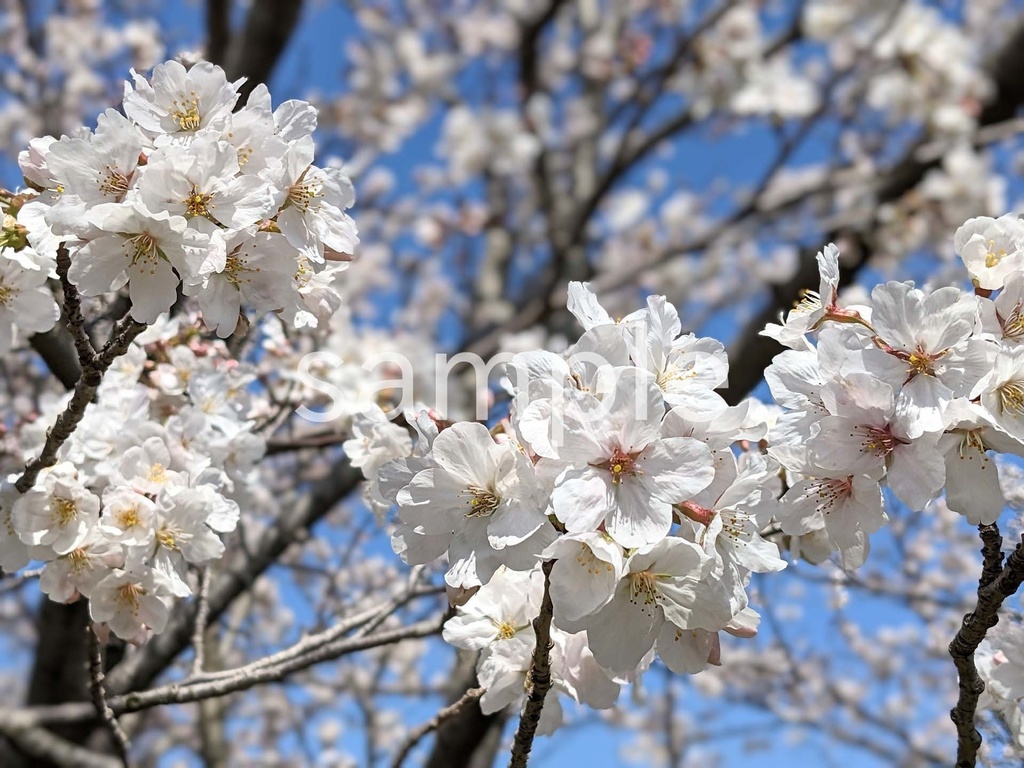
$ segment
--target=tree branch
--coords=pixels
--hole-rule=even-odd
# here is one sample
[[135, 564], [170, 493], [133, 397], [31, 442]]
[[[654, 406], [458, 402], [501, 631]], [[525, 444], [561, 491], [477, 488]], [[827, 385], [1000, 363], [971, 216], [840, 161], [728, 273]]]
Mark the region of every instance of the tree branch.
[[205, 54], [208, 61], [218, 65], [223, 65], [231, 39], [230, 19], [231, 11], [231, 0], [207, 0], [206, 11], [207, 44]]
[[300, 18], [303, 0], [253, 0], [242, 34], [234, 34], [224, 57], [224, 63], [229, 79], [244, 77], [248, 80], [241, 86], [239, 103], [244, 104], [255, 86], [268, 80], [274, 68], [284, 51]]
[[553, 614], [553, 606], [550, 594], [550, 574], [555, 561], [544, 562], [543, 569], [545, 579], [543, 596], [540, 613], [533, 623], [536, 638], [536, 642], [529, 674], [527, 699], [515, 735], [510, 764], [510, 768], [526, 768], [546, 697], [552, 683], [550, 657], [552, 645], [551, 638], [551, 626]]
[[130, 744], [127, 736], [107, 702], [103, 684], [104, 678], [104, 664], [102, 650], [98, 639], [92, 626], [87, 624], [86, 630], [89, 653], [90, 690], [96, 713], [102, 720], [112, 736], [117, 754], [125, 768], [128, 768], [128, 752]]
[[983, 544], [984, 565], [979, 582], [977, 603], [974, 611], [965, 615], [960, 629], [948, 648], [958, 672], [959, 688], [958, 701], [950, 713], [958, 734], [956, 768], [973, 768], [976, 764], [977, 754], [983, 738], [975, 725], [976, 712], [979, 699], [986, 687], [976, 667], [974, 655], [989, 630], [999, 622], [998, 611], [1005, 599], [1015, 593], [1024, 580], [1024, 538], [1002, 565], [1001, 538], [997, 525], [979, 525], [979, 531]]

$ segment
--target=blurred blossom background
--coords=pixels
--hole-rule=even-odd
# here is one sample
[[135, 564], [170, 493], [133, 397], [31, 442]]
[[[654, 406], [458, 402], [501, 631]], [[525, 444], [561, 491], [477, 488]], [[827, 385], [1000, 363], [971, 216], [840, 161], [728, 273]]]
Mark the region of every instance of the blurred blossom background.
[[[844, 301], [857, 302], [876, 283], [894, 278], [932, 287], [969, 284], [953, 249], [952, 235], [967, 218], [1020, 212], [1024, 155], [1024, 3], [1015, 0], [192, 0], [0, 0], [0, 186], [21, 186], [16, 156], [34, 136], [72, 134], [122, 99], [123, 80], [166, 59], [214, 61], [249, 88], [264, 81], [275, 100], [307, 99], [318, 108], [317, 164], [342, 167], [355, 183], [360, 247], [338, 283], [346, 302], [329, 327], [261, 339], [246, 354], [286, 383], [303, 353], [330, 350], [343, 363], [324, 375], [345, 394], [337, 435], [350, 431], [352, 416], [379, 396], [361, 374], [363, 362], [383, 354], [403, 355], [413, 363], [416, 401], [436, 404], [436, 355], [565, 348], [581, 331], [564, 307], [569, 280], [589, 281], [613, 316], [625, 315], [657, 292], [679, 307], [683, 330], [720, 339], [730, 355], [729, 401], [767, 393], [762, 372], [781, 347], [757, 333], [818, 283], [814, 254], [831, 241], [840, 247]], [[800, 562], [751, 584], [751, 602], [764, 617], [756, 640], [723, 639], [725, 665], [685, 678], [656, 665], [607, 712], [567, 709], [564, 729], [537, 742], [532, 766], [925, 766], [945, 764], [956, 737], [948, 716], [957, 684], [946, 649], [972, 599], [979, 566], [977, 532], [940, 500], [913, 514], [889, 496], [891, 524], [875, 537], [869, 562], [856, 573]], [[406, 734], [472, 685], [473, 659], [430, 637], [315, 666], [282, 682], [196, 705], [152, 709], [130, 721], [138, 766], [388, 766]], [[211, 624], [212, 663], [228, 668], [283, 647], [357, 605], [372, 604], [409, 571], [391, 550], [388, 531], [367, 508], [340, 444], [302, 446], [303, 425], [272, 439], [266, 477], [228, 550], [243, 563], [247, 545], [275, 524], [274, 505], [309, 503], [314, 481], [335, 477], [304, 520]], [[11, 700], [60, 703], [69, 618], [41, 602], [37, 586], [28, 583], [0, 592], [0, 681]], [[468, 708], [411, 757], [434, 767], [503, 765], [515, 717]], [[14, 380], [4, 359], [3, 410], [37, 412], [55, 396], [54, 382]], [[471, 418], [476, 383], [467, 369], [446, 381], [447, 417]], [[985, 716], [984, 766], [1018, 765], [1001, 721]], [[1020, 535], [1024, 472], [1008, 462], [1000, 472], [1013, 512], [1006, 536]], [[189, 662], [169, 654], [152, 673], [164, 681], [180, 677]], [[497, 416], [505, 408], [499, 371], [489, 384]], [[434, 604], [410, 608], [414, 618], [437, 614]]]

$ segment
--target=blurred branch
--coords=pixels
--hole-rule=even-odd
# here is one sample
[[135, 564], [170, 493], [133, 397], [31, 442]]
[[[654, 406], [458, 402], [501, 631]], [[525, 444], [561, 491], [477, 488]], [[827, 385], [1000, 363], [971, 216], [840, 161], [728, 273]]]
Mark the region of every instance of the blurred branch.
[[207, 0], [206, 9], [206, 22], [207, 34], [206, 59], [214, 64], [222, 65], [228, 50], [231, 37], [230, 21], [231, 9], [231, 0]]
[[[439, 634], [441, 628], [438, 619], [432, 618], [408, 625], [369, 634], [338, 638], [324, 643], [319, 635], [312, 635], [296, 643], [285, 660], [270, 664], [264, 658], [241, 667], [212, 675], [199, 676], [146, 691], [115, 696], [106, 700], [111, 711], [117, 715], [140, 711], [163, 705], [192, 703], [250, 689], [258, 685], [281, 681], [293, 674], [317, 664], [361, 651], [405, 641]], [[59, 704], [52, 706], [22, 709], [11, 713], [0, 712], [0, 720], [9, 714], [15, 721], [30, 725], [94, 720], [97, 714], [91, 704]]]
[[[778, 343], [759, 334], [766, 324], [776, 321], [778, 314], [794, 305], [803, 289], [817, 284], [817, 269], [815, 259], [816, 247], [801, 250], [799, 268], [790, 280], [773, 288], [771, 300], [738, 334], [738, 340], [729, 351], [730, 360], [734, 363], [730, 371], [730, 389], [725, 398], [733, 403], [741, 399], [760, 383], [765, 369], [782, 349]], [[874, 212], [882, 205], [896, 201], [920, 182], [928, 171], [940, 162], [937, 157], [920, 158], [917, 153], [930, 142], [923, 136], [904, 154], [903, 158], [881, 174], [874, 198], [875, 205], [870, 219], [851, 231], [837, 230], [824, 237], [823, 242], [838, 240], [845, 235], [851, 238], [856, 246], [850, 254], [857, 260], [844, 264], [841, 274], [841, 285], [850, 285], [869, 260], [872, 249], [870, 245], [871, 229], [875, 224]], [[995, 59], [991, 73], [997, 87], [994, 99], [983, 111], [979, 123], [981, 128], [1008, 120], [1024, 102], [1024, 80], [1018, 76], [1024, 65], [1024, 24], [1015, 30]]]
[[244, 29], [239, 33], [233, 35], [224, 56], [224, 63], [229, 79], [247, 78], [247, 82], [241, 85], [239, 103], [244, 104], [255, 85], [266, 83], [285, 49], [298, 23], [303, 5], [302, 0], [254, 0], [248, 14]]
[[[122, 764], [118, 759], [97, 754], [60, 737], [44, 729], [19, 723], [17, 718], [4, 715], [0, 717], [0, 733], [6, 738], [22, 753], [33, 759], [64, 768], [121, 768]], [[37, 766], [42, 763], [32, 764]]]
[[100, 717], [112, 737], [117, 755], [124, 766], [128, 768], [128, 752], [130, 745], [128, 737], [107, 702], [104, 686], [104, 662], [102, 649], [94, 629], [91, 625], [87, 625], [86, 630], [89, 659], [90, 689], [96, 714]]
[[454, 717], [469, 703], [477, 700], [484, 692], [484, 688], [476, 687], [468, 690], [455, 702], [441, 709], [433, 718], [417, 728], [412, 732], [397, 753], [391, 768], [399, 768], [418, 743], [428, 734], [438, 729], [440, 725]]

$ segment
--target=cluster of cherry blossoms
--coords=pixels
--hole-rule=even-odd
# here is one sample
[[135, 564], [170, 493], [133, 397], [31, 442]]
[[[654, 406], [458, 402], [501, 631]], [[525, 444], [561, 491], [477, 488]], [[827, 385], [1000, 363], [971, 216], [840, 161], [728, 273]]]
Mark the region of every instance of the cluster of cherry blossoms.
[[839, 250], [831, 244], [818, 255], [821, 286], [765, 333], [791, 348], [778, 355], [765, 374], [777, 407], [746, 400], [732, 407], [714, 390], [727, 385], [728, 363], [722, 344], [683, 333], [677, 311], [661, 296], [651, 296], [645, 308], [614, 322], [585, 283], [570, 284], [568, 306], [585, 331], [562, 355], [544, 351], [519, 353], [508, 366], [509, 415], [491, 429], [477, 422], [450, 423], [425, 411], [409, 419], [416, 441], [378, 409], [357, 419], [346, 449], [370, 479], [368, 496], [377, 508], [396, 508], [392, 546], [409, 563], [449, 562], [445, 580], [460, 607], [444, 628], [446, 641], [481, 653], [478, 667], [484, 711], [495, 711], [521, 696], [536, 644], [534, 624], [546, 589], [551, 601], [552, 705], [541, 728], [554, 728], [559, 721], [555, 690], [596, 707], [611, 707], [620, 684], [636, 678], [657, 655], [670, 670], [692, 674], [720, 661], [719, 632], [750, 638], [759, 623], [745, 593], [751, 574], [782, 570], [781, 544], [814, 563], [837, 551], [844, 568], [857, 568], [867, 557], [870, 536], [887, 520], [882, 485], [912, 510], [921, 511], [945, 491], [945, 503], [975, 524], [995, 522], [1005, 504], [991, 451], [1024, 455], [1024, 236], [1024, 223], [1009, 217], [971, 219], [956, 234], [955, 245], [977, 289], [973, 294], [951, 286], [927, 292], [901, 281], [875, 287], [870, 306], [839, 306]]
[[[586, 331], [563, 355], [540, 351], [517, 354], [509, 365], [511, 412], [494, 429], [472, 422], [446, 424], [424, 411], [412, 422], [418, 436], [414, 446], [401, 439], [402, 428], [380, 417], [361, 423], [359, 438], [346, 445], [370, 478], [371, 496], [398, 507], [392, 545], [408, 563], [427, 563], [447, 555], [446, 583], [465, 603], [445, 626], [445, 639], [460, 647], [482, 651], [477, 674], [487, 691], [480, 705], [493, 712], [521, 695], [536, 641], [531, 622], [538, 616], [548, 568], [552, 606], [552, 688], [597, 708], [612, 706], [620, 685], [648, 667], [656, 652], [671, 670], [692, 674], [719, 662], [719, 631], [747, 637], [754, 635], [759, 617], [748, 605], [746, 589], [751, 574], [785, 568], [776, 545], [762, 538], [759, 531], [770, 522], [780, 489], [778, 465], [757, 449], [768, 428], [765, 409], [750, 401], [731, 407], [713, 390], [726, 384], [728, 365], [722, 344], [682, 333], [676, 310], [661, 297], [651, 297], [646, 308], [614, 323], [584, 283], [570, 285], [569, 306]], [[553, 703], [540, 727], [549, 730], [559, 724], [558, 707]]]
[[[29, 244], [45, 258], [53, 258], [61, 242], [71, 257], [69, 279], [84, 296], [99, 296], [127, 287], [133, 319], [150, 324], [173, 306], [180, 293], [197, 299], [206, 324], [222, 338], [234, 333], [243, 307], [279, 313], [286, 322], [299, 326], [319, 324], [341, 305], [329, 286], [334, 274], [345, 266], [357, 242], [356, 227], [345, 211], [354, 201], [353, 185], [339, 169], [313, 166], [316, 109], [304, 101], [287, 101], [274, 110], [266, 86], [256, 86], [244, 107], [234, 111], [242, 80], [230, 84], [221, 68], [202, 61], [187, 69], [175, 60], [154, 67], [150, 81], [137, 74], [125, 87], [123, 114], [110, 108], [98, 118], [96, 130], [74, 137], [35, 139], [19, 159], [26, 180], [38, 194], [17, 199], [18, 220], [28, 219]], [[324, 269], [325, 258], [341, 263]]]
[[[357, 243], [355, 225], [343, 211], [353, 203], [352, 184], [339, 170], [312, 166], [316, 110], [305, 102], [288, 101], [273, 110], [266, 87], [256, 87], [243, 108], [234, 111], [241, 82], [229, 83], [220, 67], [201, 62], [188, 69], [174, 60], [154, 68], [150, 81], [136, 74], [125, 87], [124, 114], [111, 109], [99, 116], [96, 130], [71, 137], [36, 139], [18, 159], [30, 189], [1, 196], [4, 218], [0, 241], [0, 351], [5, 352], [31, 334], [50, 330], [62, 313], [47, 280], [61, 278], [64, 295], [103, 296], [124, 290], [131, 302], [127, 317], [148, 327], [112, 366], [86, 372], [102, 374], [93, 398], [90, 384], [46, 405], [35, 421], [18, 425], [17, 443], [28, 468], [0, 483], [0, 569], [8, 573], [42, 562], [41, 591], [59, 603], [86, 597], [93, 620], [128, 641], [139, 642], [164, 629], [174, 599], [192, 595], [197, 568], [219, 558], [226, 549], [219, 535], [235, 530], [241, 502], [253, 492], [254, 468], [264, 452], [264, 439], [255, 432], [254, 368], [231, 360], [226, 345], [201, 341], [178, 302], [191, 296], [207, 326], [223, 339], [235, 331], [246, 310], [276, 313], [282, 322], [301, 327], [324, 327], [342, 302], [332, 283]], [[77, 300], [67, 307], [80, 358], [90, 343]], [[76, 429], [54, 441], [49, 427], [74, 411]]]
[[[10, 574], [32, 561], [45, 563], [40, 579], [41, 590], [56, 602], [68, 602], [87, 596], [92, 618], [126, 640], [138, 642], [163, 629], [174, 598], [192, 595], [189, 568], [220, 558], [225, 548], [218, 534], [234, 531], [257, 462], [264, 453], [264, 442], [249, 419], [251, 371], [217, 354], [208, 344], [186, 342], [186, 334], [172, 323], [150, 328], [106, 374], [78, 428], [59, 450], [57, 464], [44, 470], [32, 488], [21, 495], [14, 486], [17, 474], [6, 479], [0, 499], [5, 524], [0, 525], [0, 568]], [[39, 453], [45, 440], [44, 429], [65, 406], [70, 395], [51, 404], [36, 422], [22, 428], [20, 438], [28, 459]]]
[[776, 515], [784, 533], [825, 540], [840, 553], [844, 565], [852, 569], [863, 563], [869, 548], [869, 536], [886, 522], [882, 482], [911, 510], [921, 511], [945, 489], [945, 504], [975, 524], [996, 522], [1005, 504], [991, 451], [1024, 456], [1024, 319], [1024, 224], [1014, 216], [971, 219], [957, 231], [954, 242], [977, 290], [972, 294], [951, 285], [927, 292], [902, 281], [875, 286], [868, 306], [838, 306], [839, 252], [831, 245], [818, 255], [821, 288], [789, 313], [783, 325], [771, 325], [764, 332], [792, 349], [777, 356], [765, 375], [775, 400], [787, 410], [769, 431], [769, 453], [784, 467], [789, 485]]

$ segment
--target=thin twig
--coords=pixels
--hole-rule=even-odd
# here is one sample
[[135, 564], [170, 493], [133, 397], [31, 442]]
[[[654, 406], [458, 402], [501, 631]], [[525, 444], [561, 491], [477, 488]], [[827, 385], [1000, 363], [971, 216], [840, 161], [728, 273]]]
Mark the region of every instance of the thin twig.
[[16, 590], [25, 584], [29, 581], [39, 577], [43, 573], [43, 568], [25, 570], [19, 573], [9, 574], [4, 574], [2, 579], [0, 579], [0, 594], [2, 594]]
[[1024, 539], [1004, 563], [999, 530], [995, 524], [979, 526], [979, 533], [983, 543], [984, 566], [979, 581], [977, 604], [973, 611], [965, 615], [960, 629], [948, 648], [958, 671], [959, 693], [956, 705], [949, 714], [956, 727], [958, 737], [956, 768], [973, 768], [976, 764], [977, 754], [983, 739], [975, 724], [976, 712], [980, 695], [985, 691], [985, 685], [976, 667], [974, 654], [988, 632], [999, 620], [998, 611], [1005, 599], [1015, 593], [1024, 580]]
[[515, 735], [509, 768], [526, 768], [546, 697], [552, 683], [550, 654], [552, 646], [551, 637], [551, 627], [553, 612], [553, 606], [550, 594], [550, 573], [555, 561], [551, 560], [543, 565], [545, 584], [540, 613], [533, 623], [536, 639], [536, 643], [529, 673], [527, 699]]
[[[108, 699], [107, 704], [115, 714], [120, 715], [165, 705], [194, 703], [202, 700], [220, 697], [272, 682], [279, 682], [291, 675], [320, 663], [358, 652], [410, 640], [430, 637], [440, 633], [441, 623], [437, 618], [432, 618], [412, 624], [385, 630], [366, 636], [341, 638], [269, 666], [260, 661], [215, 675], [207, 675], [199, 682], [186, 681], [168, 684], [154, 689], [115, 696]], [[19, 727], [32, 727], [40, 724], [92, 720], [97, 716], [93, 707], [73, 703], [22, 708], [13, 711], [0, 708], [0, 723], [6, 718], [14, 721]]]
[[107, 702], [103, 683], [104, 679], [104, 666], [103, 655], [99, 640], [91, 624], [86, 626], [90, 665], [90, 691], [96, 712], [112, 735], [117, 755], [125, 768], [129, 767], [128, 754], [130, 743], [128, 737]]
[[412, 731], [407, 739], [397, 753], [392, 763], [392, 768], [399, 768], [414, 748], [425, 736], [439, 728], [442, 724], [456, 715], [469, 703], [477, 699], [484, 693], [484, 689], [479, 687], [467, 690], [462, 697], [450, 705], [441, 709], [433, 718]]

